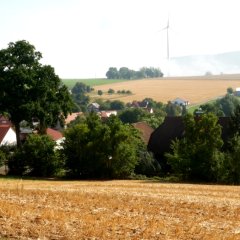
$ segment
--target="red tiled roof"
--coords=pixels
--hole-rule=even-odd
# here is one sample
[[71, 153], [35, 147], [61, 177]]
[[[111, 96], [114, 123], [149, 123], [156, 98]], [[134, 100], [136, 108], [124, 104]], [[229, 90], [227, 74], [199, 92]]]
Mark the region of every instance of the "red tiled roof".
[[9, 131], [10, 127], [9, 125], [0, 125], [0, 144], [2, 142], [4, 138], [8, 131]]
[[56, 130], [49, 128], [47, 128], [47, 135], [51, 137], [54, 141], [56, 141], [62, 138], [63, 138], [63, 137], [62, 133]]
[[82, 112], [78, 112], [70, 114], [69, 114], [65, 120], [65, 123], [68, 124], [72, 121], [76, 119], [76, 118], [82, 114]]
[[108, 116], [106, 112], [104, 111], [103, 110], [100, 114], [101, 117], [104, 118], [108, 118]]
[[154, 129], [147, 124], [148, 123], [142, 122], [136, 122], [138, 123], [133, 123], [132, 125], [141, 132], [141, 136], [143, 141], [147, 144], [148, 144], [150, 137], [154, 130]]

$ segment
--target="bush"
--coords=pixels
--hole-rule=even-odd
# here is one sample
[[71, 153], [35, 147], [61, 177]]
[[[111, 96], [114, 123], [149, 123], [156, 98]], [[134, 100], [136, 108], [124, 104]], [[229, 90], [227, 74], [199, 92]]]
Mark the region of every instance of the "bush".
[[0, 149], [0, 165], [1, 167], [4, 163], [6, 157], [4, 152]]
[[103, 91], [102, 90], [98, 90], [98, 92], [97, 92], [99, 96], [103, 95]]
[[110, 89], [109, 88], [108, 93], [111, 94], [115, 93], [115, 90], [114, 89]]
[[54, 151], [55, 142], [46, 135], [35, 135], [33, 134], [28, 137], [26, 141], [23, 145], [21, 149], [16, 150], [14, 154], [9, 163], [10, 174], [19, 175], [27, 175], [39, 177], [48, 177], [52, 176], [58, 172], [62, 164], [60, 162], [57, 152]]
[[115, 101], [110, 102], [110, 109], [115, 110], [122, 110], [126, 107], [125, 106], [124, 102], [123, 102], [119, 100], [115, 100]]
[[8, 165], [9, 160], [11, 159], [12, 155], [14, 152], [16, 148], [16, 146], [14, 145], [2, 145], [0, 148], [0, 166], [6, 165], [4, 166]]
[[142, 146], [143, 147], [139, 147], [138, 151], [139, 159], [138, 163], [135, 167], [135, 173], [138, 175], [144, 175], [148, 177], [159, 176], [161, 173], [161, 168], [159, 164], [154, 158], [152, 154], [153, 153], [148, 152], [146, 148], [145, 150], [146, 147]]

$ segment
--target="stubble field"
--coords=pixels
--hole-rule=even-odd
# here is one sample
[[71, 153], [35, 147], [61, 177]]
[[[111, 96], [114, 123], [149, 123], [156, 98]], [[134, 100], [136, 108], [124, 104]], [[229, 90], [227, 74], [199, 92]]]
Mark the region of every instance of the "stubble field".
[[[118, 99], [126, 103], [135, 100], [142, 100], [147, 97], [153, 98], [154, 100], [159, 101], [166, 103], [178, 97], [183, 98], [189, 101], [192, 105], [203, 103], [210, 100], [215, 99], [226, 94], [228, 87], [232, 87], [235, 91], [235, 88], [240, 87], [240, 75], [236, 74], [237, 75], [231, 75], [195, 77], [174, 77], [154, 79], [138, 80], [130, 81], [108, 84], [103, 85], [94, 87], [96, 91], [101, 90], [105, 93], [101, 97], [103, 100], [109, 99], [114, 100]], [[106, 94], [110, 88], [115, 90], [116, 93], [119, 90], [129, 90], [133, 93], [132, 95], [110, 94]], [[95, 94], [96, 95], [91, 97], [99, 97]]]
[[0, 184], [0, 239], [109, 239], [206, 239], [240, 239], [240, 201], [239, 186], [234, 186], [195, 185], [187, 184], [172, 184], [147, 181], [52, 181], [8, 180], [1, 179]]

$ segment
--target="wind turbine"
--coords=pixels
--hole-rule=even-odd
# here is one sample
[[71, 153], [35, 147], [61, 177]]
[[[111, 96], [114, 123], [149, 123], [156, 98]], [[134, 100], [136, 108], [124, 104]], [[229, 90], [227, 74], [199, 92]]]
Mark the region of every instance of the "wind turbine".
[[170, 64], [170, 60], [169, 45], [169, 26], [170, 28], [169, 21], [169, 14], [168, 16], [167, 25], [163, 28], [160, 30], [162, 32], [166, 30], [167, 36], [167, 61], [166, 65], [167, 73], [168, 77], [170, 75], [169, 72]]
[[169, 26], [170, 28], [169, 23], [169, 17], [168, 15], [168, 19], [166, 27], [165, 26], [162, 30], [161, 28], [161, 31], [165, 31], [166, 29], [167, 39], [167, 59], [169, 63], [169, 55], [170, 57], [169, 50]]

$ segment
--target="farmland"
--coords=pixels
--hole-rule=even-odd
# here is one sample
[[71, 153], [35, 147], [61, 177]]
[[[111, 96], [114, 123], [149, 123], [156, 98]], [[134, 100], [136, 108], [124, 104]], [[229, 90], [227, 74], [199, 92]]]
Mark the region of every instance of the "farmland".
[[[142, 80], [128, 81], [97, 86], [94, 87], [96, 91], [101, 90], [105, 93], [100, 97], [105, 100], [108, 99], [114, 100], [118, 99], [124, 102], [130, 102], [134, 100], [142, 100], [147, 97], [153, 98], [154, 100], [163, 102], [165, 103], [178, 97], [187, 99], [192, 105], [203, 103], [207, 101], [215, 99], [226, 94], [226, 89], [229, 87], [235, 88], [240, 86], [240, 75], [222, 75], [218, 76], [189, 77], [175, 77]], [[133, 93], [132, 95], [112, 94], [106, 94], [110, 87], [116, 91], [121, 90], [129, 90]], [[91, 97], [99, 97], [94, 92]]]
[[64, 79], [62, 80], [65, 85], [70, 89], [77, 83], [75, 82], [81, 82], [89, 86], [95, 86], [107, 84], [123, 82], [127, 81], [128, 80], [120, 79], [108, 79], [102, 78], [98, 78], [96, 79]]
[[161, 183], [153, 181], [44, 181], [0, 179], [0, 238], [23, 239], [240, 239], [240, 203], [239, 186], [225, 186], [178, 184]]

